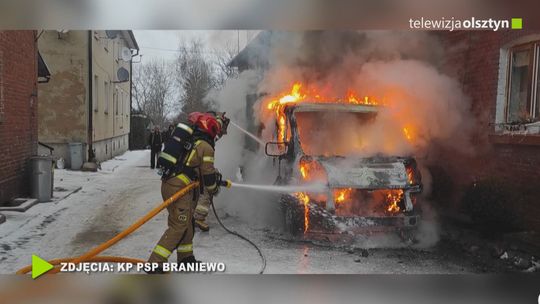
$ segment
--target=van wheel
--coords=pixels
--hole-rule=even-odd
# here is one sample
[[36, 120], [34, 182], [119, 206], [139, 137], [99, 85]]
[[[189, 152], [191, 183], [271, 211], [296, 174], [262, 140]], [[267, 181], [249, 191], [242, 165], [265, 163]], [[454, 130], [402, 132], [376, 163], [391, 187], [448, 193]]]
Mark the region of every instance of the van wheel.
[[303, 235], [304, 225], [304, 220], [303, 211], [298, 208], [300, 202], [296, 198], [289, 195], [284, 195], [281, 200], [283, 216], [284, 231], [294, 236]]
[[417, 236], [418, 229], [416, 228], [412, 228], [408, 229], [402, 229], [398, 230], [398, 234], [400, 238], [403, 242], [407, 244], [412, 245], [419, 243]]

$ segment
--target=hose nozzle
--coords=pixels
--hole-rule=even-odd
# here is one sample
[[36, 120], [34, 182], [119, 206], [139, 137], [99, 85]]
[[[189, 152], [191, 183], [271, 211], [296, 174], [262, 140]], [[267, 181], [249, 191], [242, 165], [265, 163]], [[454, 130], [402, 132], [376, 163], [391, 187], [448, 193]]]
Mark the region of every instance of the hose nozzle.
[[231, 188], [232, 182], [229, 180], [221, 180], [220, 182], [220, 186], [225, 186], [223, 187]]

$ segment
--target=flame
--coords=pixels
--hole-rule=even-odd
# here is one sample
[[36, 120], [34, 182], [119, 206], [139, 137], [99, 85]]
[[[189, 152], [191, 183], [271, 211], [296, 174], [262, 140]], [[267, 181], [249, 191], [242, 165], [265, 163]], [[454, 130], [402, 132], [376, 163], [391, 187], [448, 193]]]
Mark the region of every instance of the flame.
[[[326, 173], [324, 169], [321, 164], [315, 161], [310, 158], [302, 158], [299, 163], [299, 171], [301, 176], [304, 181], [326, 181]], [[304, 233], [306, 232], [309, 226], [309, 205], [310, 197], [307, 193], [303, 192], [295, 193], [296, 197], [304, 204], [304, 222], [305, 224], [304, 229]], [[317, 196], [317, 200], [322, 197]], [[325, 196], [322, 200], [326, 200]]]
[[404, 126], [402, 130], [405, 137], [409, 142], [413, 142], [414, 140], [414, 133], [412, 127], [408, 126]]
[[387, 209], [386, 210], [391, 213], [396, 213], [400, 211], [400, 206], [399, 208], [398, 204], [403, 198], [404, 194], [403, 190], [399, 189], [397, 190], [388, 190], [387, 194], [386, 195], [386, 201], [388, 205]]
[[[337, 103], [389, 107], [393, 105], [388, 103], [385, 100], [399, 100], [398, 96], [386, 94], [379, 102], [376, 97], [360, 94], [352, 89], [347, 90], [345, 95], [340, 97], [328, 96], [328, 88], [321, 89], [298, 82], [294, 82], [286, 92], [264, 100], [261, 107], [262, 115], [266, 115], [274, 121], [277, 129], [275, 135], [278, 142], [285, 142], [289, 140], [290, 132], [287, 128], [287, 117], [285, 113], [286, 107], [291, 104], [304, 102], [317, 103]], [[395, 214], [401, 211], [400, 205], [404, 198], [404, 191], [400, 189], [393, 190], [377, 190], [376, 199], [377, 209], [386, 213]], [[320, 163], [310, 157], [303, 157], [298, 164], [299, 174], [304, 182], [321, 181], [327, 183], [326, 172]], [[403, 134], [403, 139], [413, 144], [419, 137], [417, 127], [411, 117], [403, 115], [403, 111], [396, 111], [395, 118], [397, 123], [395, 131]], [[355, 204], [365, 203], [355, 189], [349, 188], [333, 189], [334, 202], [342, 209], [346, 209]], [[328, 197], [324, 194], [298, 192], [294, 194], [304, 208], [304, 234], [308, 231], [310, 225], [309, 210], [309, 203], [317, 204], [326, 201]], [[412, 185], [416, 182], [413, 170], [407, 167], [407, 176], [408, 184]], [[354, 149], [361, 149], [363, 145], [352, 143]]]
[[409, 185], [413, 185], [415, 183], [414, 172], [413, 168], [409, 167], [406, 167], [407, 177], [407, 178]]
[[[275, 119], [277, 130], [277, 142], [283, 142], [288, 140], [286, 132], [286, 116], [284, 112], [287, 105], [293, 103], [309, 102], [322, 103], [338, 103], [374, 106], [389, 106], [386, 100], [390, 95], [382, 98], [382, 103], [372, 96], [362, 96], [352, 89], [348, 89], [345, 97], [338, 97], [325, 95], [323, 91], [329, 90], [322, 90], [313, 86], [308, 87], [300, 82], [294, 82], [288, 91], [277, 96], [269, 98], [264, 101], [266, 105], [266, 109], [275, 115]], [[410, 121], [403, 121], [403, 125], [401, 130], [405, 139], [414, 144], [416, 137], [415, 129], [410, 125]]]
[[334, 199], [335, 203], [342, 203], [350, 199], [350, 197], [352, 192], [352, 188], [348, 188], [344, 189], [335, 189], [334, 192]]
[[307, 177], [307, 169], [305, 165], [300, 165], [300, 172], [303, 179], [306, 179]]
[[359, 97], [354, 90], [349, 90], [347, 94], [347, 98], [346, 100], [350, 103], [356, 104], [371, 105], [378, 105], [379, 103], [374, 100], [374, 99], [367, 96], [362, 97], [364, 98], [359, 98]]
[[317, 88], [307, 88], [299, 82], [295, 82], [290, 90], [290, 92], [283, 94], [276, 98], [272, 98], [267, 101], [266, 109], [274, 112], [278, 131], [277, 134], [277, 138], [278, 142], [283, 142], [287, 140], [286, 135], [286, 122], [284, 110], [286, 105], [292, 103], [304, 102], [305, 101], [323, 103], [346, 103], [368, 105], [378, 105], [379, 103], [374, 100], [374, 98], [367, 96], [361, 97], [353, 90], [348, 90], [346, 98], [340, 98], [324, 96]]
[[304, 233], [306, 233], [309, 227], [309, 205], [310, 197], [304, 192], [298, 192], [294, 194], [300, 201], [304, 206]]
[[286, 122], [284, 110], [286, 104], [291, 103], [297, 102], [306, 98], [306, 95], [302, 94], [300, 90], [303, 86], [299, 83], [294, 83], [290, 92], [270, 101], [267, 106], [267, 110], [272, 110], [275, 112], [278, 129], [278, 142], [284, 142], [286, 138], [285, 130], [286, 126]]
[[327, 178], [326, 177], [326, 172], [320, 163], [309, 158], [302, 158], [299, 163], [299, 170], [302, 177], [304, 181], [317, 181], [326, 182]]

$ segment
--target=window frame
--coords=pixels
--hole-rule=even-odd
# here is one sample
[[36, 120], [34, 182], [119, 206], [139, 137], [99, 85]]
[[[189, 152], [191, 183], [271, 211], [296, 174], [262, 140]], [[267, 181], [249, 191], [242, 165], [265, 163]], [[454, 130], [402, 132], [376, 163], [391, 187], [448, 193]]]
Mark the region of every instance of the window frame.
[[0, 58], [0, 124], [3, 124], [5, 120], [5, 116], [4, 111], [5, 111], [4, 106], [5, 108], [4, 101], [4, 84], [3, 67], [4, 57]]
[[533, 115], [538, 115], [538, 119], [540, 120], [540, 104], [538, 104], [540, 101], [540, 84], [539, 80], [540, 76], [540, 40], [537, 41], [533, 50], [534, 57], [533, 66], [532, 86], [531, 90], [534, 98], [531, 99], [532, 103], [532, 109]]
[[113, 101], [114, 99], [115, 115], [119, 115], [119, 104], [118, 100], [119, 96], [119, 90], [117, 86], [115, 86], [114, 96]]
[[540, 64], [539, 60], [540, 54], [540, 40], [532, 40], [527, 42], [518, 44], [508, 48], [507, 61], [508, 62], [506, 74], [506, 91], [504, 107], [504, 124], [513, 124], [518, 122], [509, 120], [510, 101], [512, 78], [512, 72], [514, 53], [517, 52], [527, 50], [531, 50], [531, 55], [529, 59], [529, 64], [530, 68], [527, 77], [527, 109], [529, 115], [533, 121], [529, 123], [535, 123], [540, 121], [540, 115], [536, 116], [536, 107], [540, 106], [537, 102], [539, 92], [537, 83], [540, 70], [538, 66]]

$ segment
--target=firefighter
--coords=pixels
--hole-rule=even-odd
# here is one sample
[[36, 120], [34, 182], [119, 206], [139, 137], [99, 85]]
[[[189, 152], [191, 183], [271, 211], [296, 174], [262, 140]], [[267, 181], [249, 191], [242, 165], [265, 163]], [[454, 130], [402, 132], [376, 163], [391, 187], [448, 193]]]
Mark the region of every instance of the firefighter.
[[174, 250], [176, 250], [178, 263], [194, 263], [198, 262], [195, 258], [193, 252], [194, 219], [193, 214], [199, 195], [204, 192], [214, 196], [218, 194], [221, 180], [221, 176], [214, 166], [214, 148], [215, 140], [223, 135], [224, 117], [217, 117], [209, 113], [197, 113], [195, 123], [193, 147], [185, 159], [183, 168], [180, 172], [176, 172], [171, 176], [162, 180], [161, 192], [163, 199], [167, 199], [190, 183], [197, 180], [200, 182], [200, 186], [184, 195], [167, 207], [168, 213], [168, 227], [155, 247], [148, 261], [160, 263], [166, 262]]
[[155, 126], [155, 127], [152, 133], [150, 134], [148, 142], [149, 145], [151, 150], [151, 158], [150, 162], [151, 170], [155, 168], [156, 159], [158, 156], [162, 148], [163, 139], [158, 126]]
[[[212, 200], [211, 195], [207, 192], [203, 192], [200, 196], [195, 209], [194, 214], [195, 225], [202, 231], [207, 232], [210, 228], [206, 220], [209, 213], [210, 207]], [[224, 135], [227, 134], [227, 129], [229, 121], [224, 112], [216, 112], [210, 111], [206, 112], [215, 116], [223, 122], [222, 132], [221, 133], [216, 140], [216, 141]]]

